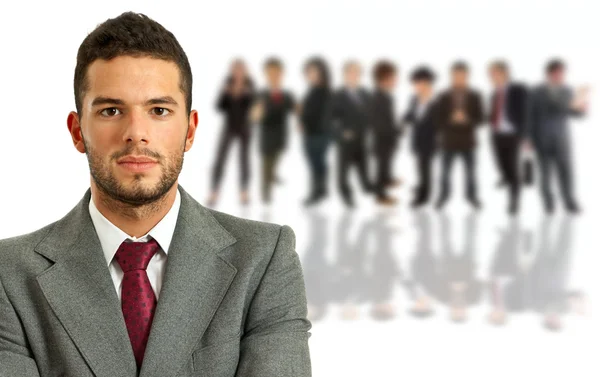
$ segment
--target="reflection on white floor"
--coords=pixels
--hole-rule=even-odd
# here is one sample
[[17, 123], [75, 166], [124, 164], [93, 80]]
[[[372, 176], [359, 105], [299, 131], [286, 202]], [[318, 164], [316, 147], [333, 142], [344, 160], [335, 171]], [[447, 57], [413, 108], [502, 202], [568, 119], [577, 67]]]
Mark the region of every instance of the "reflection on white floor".
[[[576, 219], [566, 215], [559, 219], [544, 216], [535, 230], [522, 227], [517, 218], [510, 219], [508, 226], [499, 230], [496, 245], [489, 245], [493, 252], [487, 266], [480, 264], [474, 242], [478, 232], [478, 213], [469, 213], [462, 219], [452, 219], [446, 214], [418, 212], [414, 215], [415, 249], [408, 258], [401, 258], [393, 240], [402, 236], [391, 223], [389, 213], [382, 212], [358, 224], [353, 224], [353, 212], [346, 212], [337, 221], [334, 239], [328, 240], [327, 228], [330, 224], [327, 216], [316, 211], [309, 211], [310, 237], [302, 256], [308, 295], [310, 318], [314, 324], [325, 319], [358, 320], [362, 314], [375, 321], [391, 321], [405, 311], [412, 319], [426, 321], [436, 316], [447, 316], [451, 323], [466, 323], [472, 320], [471, 310], [476, 307], [485, 308], [487, 322], [494, 326], [505, 326], [525, 313], [535, 314], [543, 328], [550, 331], [562, 331], [570, 315], [585, 315], [586, 299], [584, 287], [572, 286], [570, 262], [573, 255], [572, 241]], [[451, 239], [455, 232], [455, 225], [462, 220], [462, 247], [458, 248]], [[330, 247], [335, 255], [330, 257]]]

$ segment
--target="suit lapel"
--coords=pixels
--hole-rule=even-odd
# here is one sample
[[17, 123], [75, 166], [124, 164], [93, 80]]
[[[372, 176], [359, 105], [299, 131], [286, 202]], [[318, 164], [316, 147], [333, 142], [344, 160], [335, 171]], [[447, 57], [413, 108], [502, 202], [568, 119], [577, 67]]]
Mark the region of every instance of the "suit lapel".
[[164, 377], [177, 376], [178, 371], [185, 365], [202, 336], [229, 287], [237, 271], [234, 267], [219, 256], [218, 252], [237, 241], [221, 226], [208, 210], [198, 203], [179, 186], [182, 202], [172, 243], [169, 250], [163, 283], [151, 329], [140, 377]]
[[54, 265], [36, 277], [42, 291], [52, 309], [91, 369], [97, 377], [136, 376], [136, 365], [121, 309], [121, 305], [116, 292], [96, 233], [89, 215], [88, 205], [91, 194], [89, 188], [83, 198], [75, 208], [55, 225], [46, 238], [36, 246], [35, 251], [54, 261]]

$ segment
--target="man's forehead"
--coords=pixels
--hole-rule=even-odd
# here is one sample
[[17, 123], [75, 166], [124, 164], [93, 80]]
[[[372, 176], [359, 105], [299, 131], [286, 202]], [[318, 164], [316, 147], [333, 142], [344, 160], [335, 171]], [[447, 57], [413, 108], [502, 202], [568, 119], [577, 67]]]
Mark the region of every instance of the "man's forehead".
[[119, 95], [123, 96], [148, 97], [170, 95], [174, 97], [177, 95], [182, 96], [180, 85], [180, 71], [174, 62], [148, 57], [140, 57], [120, 56], [109, 60], [97, 59], [91, 64], [87, 72], [88, 94], [111, 96]]

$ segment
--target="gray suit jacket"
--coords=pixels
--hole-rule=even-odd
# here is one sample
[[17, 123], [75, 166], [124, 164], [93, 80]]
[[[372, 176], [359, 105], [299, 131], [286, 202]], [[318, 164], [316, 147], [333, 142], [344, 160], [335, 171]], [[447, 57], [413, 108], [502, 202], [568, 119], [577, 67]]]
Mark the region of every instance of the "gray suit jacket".
[[88, 210], [89, 188], [81, 201], [62, 219], [32, 233], [0, 241], [0, 377], [66, 376], [75, 377], [158, 377], [193, 376], [216, 377], [311, 377], [308, 341], [311, 325], [307, 318], [306, 296], [301, 266], [295, 248], [295, 235], [289, 226], [281, 226], [238, 218], [203, 207], [179, 186], [182, 202], [167, 262], [160, 298], [158, 302], [142, 366], [138, 373], [118, 298]]
[[528, 102], [528, 109], [526, 134], [532, 141], [538, 150], [545, 150], [550, 148], [554, 148], [556, 144], [565, 142], [569, 139], [568, 118], [571, 116], [581, 116], [584, 114], [569, 108], [573, 97], [573, 92], [569, 87], [565, 86], [557, 88], [555, 92], [552, 92], [548, 85], [544, 84], [533, 89]]

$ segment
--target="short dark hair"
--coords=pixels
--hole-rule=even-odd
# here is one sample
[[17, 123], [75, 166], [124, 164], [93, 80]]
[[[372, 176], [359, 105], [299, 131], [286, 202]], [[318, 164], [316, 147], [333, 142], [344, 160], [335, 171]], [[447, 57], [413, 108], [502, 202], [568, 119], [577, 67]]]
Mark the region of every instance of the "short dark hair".
[[556, 58], [552, 59], [547, 63], [546, 68], [546, 73], [548, 74], [553, 73], [558, 70], [561, 70], [565, 68], [565, 64], [563, 60]]
[[451, 67], [451, 70], [454, 72], [460, 71], [464, 72], [468, 72], [469, 70], [469, 68], [466, 62], [462, 60], [461, 60], [454, 62]]
[[425, 66], [422, 66], [418, 67], [412, 72], [411, 77], [411, 81], [413, 82], [424, 81], [431, 82], [435, 81], [435, 74], [429, 67]]
[[74, 77], [74, 93], [77, 112], [81, 111], [83, 97], [89, 88], [86, 76], [89, 66], [98, 59], [109, 60], [119, 56], [148, 57], [174, 62], [180, 70], [180, 87], [186, 99], [186, 108], [189, 114], [191, 110], [192, 94], [192, 73], [188, 59], [183, 49], [173, 34], [161, 25], [144, 14], [131, 12], [125, 12], [115, 18], [109, 19], [97, 26], [83, 41], [78, 49], [77, 60]]
[[391, 62], [387, 60], [384, 60], [377, 62], [373, 70], [373, 77], [376, 82], [379, 83], [384, 80], [395, 74], [397, 70], [396, 66]]
[[270, 67], [276, 68], [283, 69], [283, 64], [282, 60], [276, 57], [269, 57], [264, 63], [263, 67], [265, 68], [263, 69], [272, 68]]

